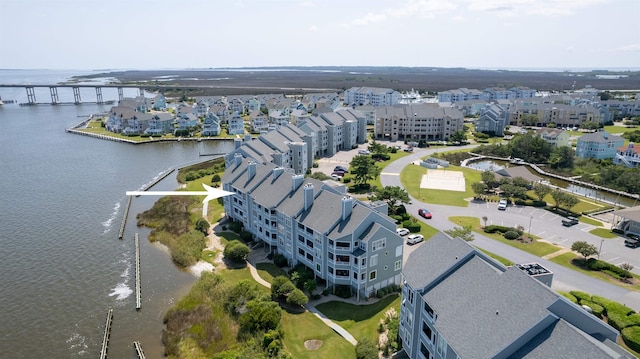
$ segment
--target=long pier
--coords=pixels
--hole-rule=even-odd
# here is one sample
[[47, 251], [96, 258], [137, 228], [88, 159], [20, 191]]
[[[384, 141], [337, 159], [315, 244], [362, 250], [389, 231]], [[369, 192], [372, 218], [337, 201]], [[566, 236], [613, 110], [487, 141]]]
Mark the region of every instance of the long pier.
[[135, 282], [136, 290], [136, 308], [138, 311], [141, 307], [141, 293], [140, 270], [140, 254], [139, 237], [138, 233], [135, 233], [135, 259], [136, 265]]
[[123, 217], [121, 224], [118, 238], [121, 240], [123, 239], [124, 233], [125, 228], [131, 203], [131, 196], [128, 196], [126, 205], [125, 206]]
[[105, 359], [107, 356], [108, 346], [110, 335], [111, 327], [113, 316], [113, 309], [109, 309], [108, 313], [107, 314], [106, 322], [104, 330], [102, 343], [100, 355], [100, 359]]
[[169, 175], [175, 171], [175, 168], [170, 168], [159, 176], [158, 178], [149, 184], [143, 187], [142, 191], [147, 191], [165, 178]]
[[141, 346], [140, 342], [136, 341], [134, 341], [133, 344], [136, 351], [137, 355], [139, 359], [144, 359], [146, 358]]

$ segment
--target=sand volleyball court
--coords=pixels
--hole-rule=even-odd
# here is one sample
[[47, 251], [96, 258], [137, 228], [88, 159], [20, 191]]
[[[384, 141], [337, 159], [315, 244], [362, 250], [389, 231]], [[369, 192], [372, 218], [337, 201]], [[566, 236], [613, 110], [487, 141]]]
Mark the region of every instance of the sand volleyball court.
[[444, 169], [428, 169], [427, 174], [423, 175], [420, 184], [420, 188], [448, 190], [455, 191], [465, 191], [465, 179], [462, 172], [454, 171], [448, 171]]

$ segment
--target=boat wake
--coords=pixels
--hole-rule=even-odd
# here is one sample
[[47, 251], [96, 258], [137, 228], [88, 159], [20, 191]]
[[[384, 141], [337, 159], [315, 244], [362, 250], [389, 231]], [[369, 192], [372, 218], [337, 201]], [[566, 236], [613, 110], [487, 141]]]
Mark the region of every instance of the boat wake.
[[115, 220], [119, 212], [120, 206], [120, 202], [116, 202], [113, 211], [111, 215], [106, 221], [102, 222], [102, 224], [104, 228], [103, 234], [107, 234], [111, 230], [113, 221]]
[[86, 342], [86, 338], [78, 333], [73, 333], [66, 341], [70, 349], [79, 356], [84, 356], [87, 352], [88, 346]]
[[127, 298], [134, 292], [128, 285], [130, 277], [131, 259], [126, 253], [122, 255], [126, 258], [120, 259], [119, 263], [125, 264], [125, 268], [120, 275], [120, 277], [125, 279], [123, 281], [117, 284], [115, 288], [111, 289], [109, 296], [115, 296], [117, 300], [122, 300]]

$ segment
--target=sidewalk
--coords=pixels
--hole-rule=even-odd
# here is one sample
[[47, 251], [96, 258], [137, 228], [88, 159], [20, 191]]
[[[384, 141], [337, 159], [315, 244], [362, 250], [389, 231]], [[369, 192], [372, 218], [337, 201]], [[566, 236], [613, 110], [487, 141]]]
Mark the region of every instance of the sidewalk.
[[[312, 313], [338, 334], [355, 346], [357, 344], [357, 340], [346, 330], [339, 325], [328, 318], [325, 315], [318, 311], [315, 305], [318, 304], [333, 300], [339, 300], [343, 298], [330, 298], [336, 296], [325, 296], [320, 299], [308, 303], [303, 307]], [[258, 250], [252, 250], [249, 255], [247, 262], [250, 272], [254, 280], [260, 284], [268, 288], [271, 288], [271, 284], [260, 277], [255, 266], [257, 263], [264, 262], [271, 262], [264, 260], [264, 255]], [[343, 301], [355, 304], [355, 300], [343, 300]]]

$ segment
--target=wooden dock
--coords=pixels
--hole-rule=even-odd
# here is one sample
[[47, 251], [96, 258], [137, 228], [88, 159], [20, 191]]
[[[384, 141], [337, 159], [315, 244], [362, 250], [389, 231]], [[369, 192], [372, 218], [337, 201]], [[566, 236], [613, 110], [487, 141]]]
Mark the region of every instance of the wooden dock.
[[100, 355], [100, 359], [105, 359], [107, 356], [108, 346], [110, 335], [111, 327], [113, 316], [113, 309], [109, 309], [107, 316], [104, 330], [102, 343]]
[[135, 251], [136, 271], [135, 275], [136, 295], [136, 310], [139, 310], [141, 307], [141, 294], [140, 271], [140, 254], [139, 237], [138, 233], [135, 233]]
[[128, 196], [127, 202], [125, 207], [124, 210], [123, 218], [121, 224], [118, 238], [121, 240], [123, 239], [124, 232], [128, 215], [131, 203], [131, 196]]
[[136, 341], [134, 341], [133, 344], [139, 359], [144, 359], [146, 358], [141, 346], [140, 342]]

